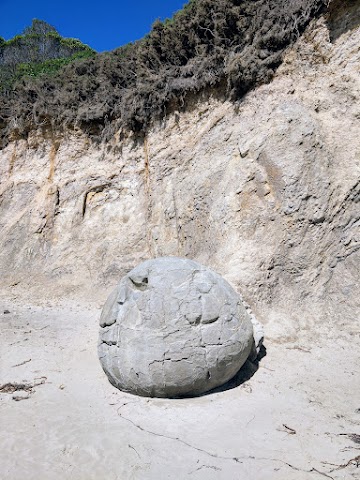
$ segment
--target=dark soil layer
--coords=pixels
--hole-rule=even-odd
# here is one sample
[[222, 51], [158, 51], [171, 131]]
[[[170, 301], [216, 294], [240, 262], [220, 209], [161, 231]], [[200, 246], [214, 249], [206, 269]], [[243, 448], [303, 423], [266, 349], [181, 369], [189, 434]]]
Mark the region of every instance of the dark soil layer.
[[56, 73], [36, 77], [24, 76], [11, 90], [0, 94], [0, 146], [5, 145], [11, 136], [25, 137], [29, 131], [40, 126], [47, 128], [81, 128], [97, 141], [109, 138], [121, 127], [139, 133], [144, 133], [152, 120], [164, 117], [170, 108], [184, 108], [188, 94], [221, 85], [226, 98], [238, 99], [256, 85], [269, 81], [282, 60], [285, 49], [294, 42], [312, 19], [319, 15], [329, 2], [322, 0], [192, 0], [171, 19], [164, 22], [157, 21], [148, 35], [140, 41], [91, 58], [77, 61], [66, 66]]

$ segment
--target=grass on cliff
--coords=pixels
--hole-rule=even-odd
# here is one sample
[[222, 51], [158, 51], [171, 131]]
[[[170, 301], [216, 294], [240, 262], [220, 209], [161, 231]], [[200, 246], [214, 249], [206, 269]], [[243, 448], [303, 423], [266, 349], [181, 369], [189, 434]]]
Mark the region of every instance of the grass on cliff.
[[12, 91], [16, 89], [16, 84], [24, 77], [37, 77], [43, 75], [51, 76], [58, 72], [62, 67], [79, 59], [90, 58], [97, 54], [94, 50], [77, 39], [71, 38], [64, 38], [58, 33], [54, 27], [43, 21], [34, 18], [31, 26], [26, 28], [21, 35], [18, 35], [7, 41], [0, 36], [0, 91], [3, 97], [11, 95]]
[[55, 128], [61, 128], [78, 126], [95, 138], [103, 139], [110, 136], [121, 126], [136, 132], [145, 132], [153, 119], [164, 117], [171, 106], [180, 107], [186, 103], [187, 94], [222, 85], [228, 98], [238, 99], [256, 85], [269, 81], [282, 60], [285, 49], [295, 41], [313, 18], [319, 14], [328, 2], [323, 0], [191, 0], [172, 18], [164, 22], [156, 21], [150, 33], [141, 40], [107, 53], [69, 63], [55, 73], [50, 62], [38, 77], [38, 71], [30, 67], [19, 66], [27, 71], [7, 93], [0, 98], [0, 128], [5, 139], [15, 128], [19, 135], [26, 135], [27, 131], [39, 125], [50, 125]]

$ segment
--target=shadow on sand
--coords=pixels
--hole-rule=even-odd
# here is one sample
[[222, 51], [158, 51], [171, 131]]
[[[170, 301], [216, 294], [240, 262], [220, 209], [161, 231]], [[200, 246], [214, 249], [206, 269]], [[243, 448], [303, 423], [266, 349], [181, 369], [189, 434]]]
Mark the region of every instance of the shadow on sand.
[[251, 361], [248, 359], [235, 376], [223, 385], [203, 394], [202, 396], [225, 391], [233, 389], [243, 384], [251, 378], [257, 371], [259, 367], [260, 361], [267, 355], [266, 349], [263, 344], [260, 349], [259, 353], [256, 359]]

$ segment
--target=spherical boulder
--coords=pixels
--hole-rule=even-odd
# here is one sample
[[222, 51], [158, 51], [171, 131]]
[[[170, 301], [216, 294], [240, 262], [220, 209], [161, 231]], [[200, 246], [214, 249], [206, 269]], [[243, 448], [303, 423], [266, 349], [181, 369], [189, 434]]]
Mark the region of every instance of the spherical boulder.
[[98, 351], [102, 366], [111, 383], [121, 390], [139, 395], [153, 397], [176, 397], [198, 395], [224, 384], [234, 376], [248, 358], [254, 344], [252, 322], [240, 297], [228, 283], [218, 274], [194, 261], [175, 257], [165, 257], [146, 261], [135, 268], [123, 278], [109, 297], [103, 309], [100, 321], [100, 333]]

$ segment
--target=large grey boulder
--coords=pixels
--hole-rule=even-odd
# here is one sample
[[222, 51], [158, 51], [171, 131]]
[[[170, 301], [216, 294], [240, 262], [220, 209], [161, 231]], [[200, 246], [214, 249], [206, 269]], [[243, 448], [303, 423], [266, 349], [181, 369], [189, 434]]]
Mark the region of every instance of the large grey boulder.
[[240, 297], [226, 281], [216, 273], [194, 261], [173, 257], [165, 257], [143, 262], [124, 277], [108, 299], [103, 309], [100, 321], [100, 337], [98, 351], [102, 366], [111, 383], [119, 389], [143, 396], [172, 397], [201, 394], [225, 383], [234, 376], [247, 359], [254, 346], [252, 321]]

